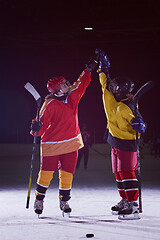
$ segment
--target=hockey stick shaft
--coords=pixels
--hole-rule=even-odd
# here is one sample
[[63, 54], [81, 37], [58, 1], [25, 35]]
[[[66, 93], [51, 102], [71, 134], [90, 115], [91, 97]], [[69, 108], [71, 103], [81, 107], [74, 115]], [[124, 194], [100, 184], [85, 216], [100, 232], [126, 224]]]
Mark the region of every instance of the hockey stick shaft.
[[[30, 196], [32, 180], [33, 170], [33, 164], [35, 159], [36, 151], [37, 136], [37, 132], [35, 132], [33, 144], [32, 151], [31, 163], [30, 168], [29, 182], [28, 187], [28, 192], [27, 197], [26, 208], [29, 208]], [[29, 83], [28, 83], [23, 87], [25, 87], [27, 91], [31, 93], [32, 97], [33, 96], [37, 103], [37, 107], [36, 120], [39, 121], [39, 114], [41, 103], [41, 98], [39, 94], [33, 86]]]
[[136, 136], [137, 148], [137, 177], [138, 181], [139, 195], [139, 212], [142, 213], [142, 199], [141, 184], [141, 162], [139, 150], [138, 139], [138, 132], [136, 132]]
[[[138, 142], [139, 140], [138, 136], [138, 132], [137, 130], [136, 135], [137, 152], [137, 175], [139, 187], [139, 212], [142, 213], [142, 201], [141, 184], [141, 163], [139, 150], [139, 146]], [[137, 105], [139, 100], [142, 95], [151, 89], [154, 85], [155, 84], [151, 81], [148, 82], [141, 87], [137, 92], [134, 97], [135, 105], [135, 117], [137, 117], [138, 113]]]
[[36, 151], [37, 134], [37, 133], [36, 131], [34, 138], [32, 152], [31, 162], [30, 169], [29, 182], [28, 186], [28, 190], [27, 199], [26, 208], [29, 208], [30, 197], [31, 189], [32, 180], [33, 170], [33, 164], [35, 159]]
[[138, 104], [138, 102], [141, 96], [148, 91], [154, 86], [154, 83], [152, 81], [148, 81], [150, 82], [145, 83], [137, 92], [134, 96], [134, 97], [135, 104]]

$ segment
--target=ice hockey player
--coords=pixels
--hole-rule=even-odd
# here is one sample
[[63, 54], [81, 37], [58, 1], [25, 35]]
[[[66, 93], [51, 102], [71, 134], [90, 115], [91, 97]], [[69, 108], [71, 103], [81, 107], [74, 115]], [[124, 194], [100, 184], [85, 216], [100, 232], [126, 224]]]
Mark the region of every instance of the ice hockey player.
[[135, 111], [134, 96], [132, 95], [132, 91], [134, 87], [134, 83], [129, 78], [125, 77], [118, 77], [111, 79], [109, 75], [110, 62], [106, 53], [101, 50], [97, 49], [95, 52], [99, 54], [100, 62], [98, 71], [99, 75], [99, 78], [102, 88], [104, 108], [106, 114], [107, 120], [107, 127], [109, 131], [107, 141], [111, 146], [112, 169], [116, 179], [118, 189], [121, 199], [121, 201], [111, 208], [113, 214], [118, 214], [118, 219], [139, 219], [139, 209], [137, 201], [139, 192], [138, 189], [138, 181], [135, 174], [135, 171], [137, 167], [137, 156], [136, 133], [138, 130], [140, 138], [140, 133], [144, 132], [146, 127], [139, 112], [137, 117], [135, 119]]
[[85, 123], [83, 123], [82, 130], [81, 132], [84, 145], [84, 147], [79, 150], [78, 155], [78, 159], [76, 169], [78, 169], [80, 165], [83, 155], [84, 157], [84, 169], [87, 169], [88, 163], [89, 153], [89, 149], [92, 144], [91, 141], [91, 135], [89, 131], [88, 132], [87, 127]]
[[50, 94], [45, 99], [40, 111], [40, 121], [34, 120], [31, 125], [31, 133], [33, 136], [36, 131], [37, 135], [41, 137], [41, 160], [40, 169], [37, 181], [36, 191], [35, 193], [36, 197], [34, 205], [34, 209], [37, 214], [42, 214], [43, 208], [43, 202], [48, 188], [53, 177], [55, 171], [59, 170], [59, 194], [60, 208], [63, 213], [70, 213], [71, 209], [68, 202], [71, 197], [70, 194], [72, 185], [73, 175], [75, 171], [79, 149], [83, 147], [83, 143], [79, 127], [78, 118], [78, 104], [91, 80], [91, 72], [98, 64], [96, 57], [91, 59], [85, 69], [81, 74], [77, 81], [75, 81], [72, 86], [63, 76], [55, 76], [48, 80], [47, 87]]

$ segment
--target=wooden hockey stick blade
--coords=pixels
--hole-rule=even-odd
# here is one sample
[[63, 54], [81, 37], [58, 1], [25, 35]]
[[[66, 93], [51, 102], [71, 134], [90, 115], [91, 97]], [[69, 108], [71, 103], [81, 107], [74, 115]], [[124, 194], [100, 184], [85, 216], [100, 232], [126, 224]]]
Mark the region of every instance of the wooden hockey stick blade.
[[35, 88], [28, 82], [27, 82], [24, 87], [27, 91], [31, 93], [31, 94], [35, 99], [36, 101], [40, 99], [41, 97]]

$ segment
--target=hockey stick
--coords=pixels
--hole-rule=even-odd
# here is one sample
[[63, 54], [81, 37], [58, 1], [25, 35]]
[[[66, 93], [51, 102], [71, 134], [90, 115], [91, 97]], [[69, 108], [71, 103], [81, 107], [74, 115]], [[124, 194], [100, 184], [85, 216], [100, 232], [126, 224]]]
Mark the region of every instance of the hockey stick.
[[[141, 184], [141, 166], [139, 150], [138, 135], [138, 131], [136, 131], [136, 137], [137, 153], [137, 175], [139, 187], [139, 212], [142, 213], [142, 201]], [[154, 86], [154, 83], [151, 81], [148, 82], [141, 87], [134, 96], [135, 106], [135, 117], [137, 117], [138, 113], [138, 107], [137, 109], [138, 102], [141, 96], [149, 90]]]
[[150, 82], [145, 83], [137, 92], [134, 96], [135, 105], [136, 104], [138, 104], [138, 102], [141, 96], [149, 90], [154, 86], [154, 83], [152, 81], [148, 81]]
[[[30, 197], [31, 187], [33, 171], [33, 163], [35, 159], [36, 148], [37, 136], [37, 132], [35, 132], [33, 144], [32, 153], [30, 169], [30, 174], [29, 178], [28, 191], [27, 197], [26, 208], [29, 208]], [[37, 108], [36, 119], [38, 122], [39, 118], [39, 113], [41, 105], [41, 97], [34, 87], [28, 82], [27, 82], [24, 87], [29, 93], [33, 96], [37, 103]]]

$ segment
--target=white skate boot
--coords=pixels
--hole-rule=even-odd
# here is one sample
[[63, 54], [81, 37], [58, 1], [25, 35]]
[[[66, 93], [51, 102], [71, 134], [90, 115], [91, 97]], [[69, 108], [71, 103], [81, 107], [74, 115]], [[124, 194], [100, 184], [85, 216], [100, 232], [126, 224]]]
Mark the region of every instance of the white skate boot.
[[67, 217], [69, 217], [72, 210], [69, 206], [68, 201], [62, 201], [60, 198], [60, 208], [62, 212], [62, 214], [63, 218], [65, 213], [69, 216]]
[[127, 204], [129, 205], [123, 208], [123, 209], [118, 212], [118, 219], [123, 220], [133, 220], [140, 219], [139, 212], [139, 208], [137, 202], [132, 201]]
[[37, 215], [38, 213], [38, 217], [41, 213], [42, 215], [43, 207], [43, 200], [41, 200], [35, 199], [34, 206], [34, 210]]
[[121, 201], [116, 204], [116, 205], [111, 207], [112, 213], [114, 215], [118, 215], [118, 212], [123, 209], [123, 208], [128, 206], [128, 200], [126, 199], [122, 199]]

